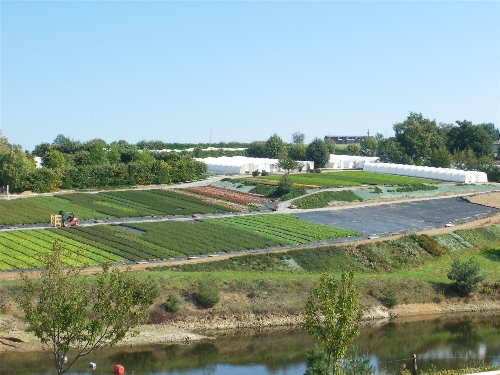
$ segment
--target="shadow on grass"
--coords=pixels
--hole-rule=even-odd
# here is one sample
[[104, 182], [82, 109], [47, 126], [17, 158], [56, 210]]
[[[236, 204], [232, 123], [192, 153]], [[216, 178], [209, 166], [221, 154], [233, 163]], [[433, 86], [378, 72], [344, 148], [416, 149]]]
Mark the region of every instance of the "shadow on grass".
[[500, 249], [488, 249], [481, 252], [481, 255], [490, 260], [500, 262]]

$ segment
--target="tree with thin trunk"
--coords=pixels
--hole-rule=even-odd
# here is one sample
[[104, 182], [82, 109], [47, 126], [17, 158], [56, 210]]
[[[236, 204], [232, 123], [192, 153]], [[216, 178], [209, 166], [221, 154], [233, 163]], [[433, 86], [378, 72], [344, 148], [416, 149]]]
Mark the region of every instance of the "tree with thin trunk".
[[[126, 272], [104, 266], [102, 271], [93, 282], [81, 276], [81, 269], [71, 265], [76, 258], [64, 250], [56, 241], [52, 251], [42, 256], [42, 267], [39, 280], [30, 279], [26, 273], [21, 273], [23, 284], [22, 289], [23, 293], [18, 301], [25, 313], [25, 318], [33, 333], [51, 350], [58, 375], [66, 373], [78, 359], [98, 349], [112, 346], [124, 338], [129, 331], [148, 318], [148, 309], [158, 295], [155, 285], [149, 280], [140, 280]], [[71, 349], [73, 357], [68, 359], [67, 355]]]
[[359, 293], [354, 283], [354, 272], [342, 272], [341, 280], [337, 281], [333, 276], [326, 274], [322, 275], [319, 283], [310, 290], [304, 313], [304, 319], [300, 327], [319, 340], [326, 354], [326, 364], [322, 366], [326, 375], [331, 374], [338, 375], [342, 373], [342, 360], [345, 356], [350, 345], [359, 332], [362, 316], [362, 312], [358, 302]]

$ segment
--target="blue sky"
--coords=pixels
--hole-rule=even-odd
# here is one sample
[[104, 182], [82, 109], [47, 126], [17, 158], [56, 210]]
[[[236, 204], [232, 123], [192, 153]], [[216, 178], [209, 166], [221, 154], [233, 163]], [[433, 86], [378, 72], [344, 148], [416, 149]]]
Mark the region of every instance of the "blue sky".
[[448, 123], [465, 119], [474, 123], [491, 122], [500, 127], [500, 2], [405, 1], [232, 2], [114, 1], [10, 1], [1, 0], [1, 130], [10, 142], [31, 150], [40, 142], [52, 142], [59, 133], [84, 142], [99, 137], [109, 142], [122, 139], [132, 143], [145, 139], [188, 143], [230, 141], [248, 142], [267, 139], [275, 132], [289, 143], [293, 132], [302, 131], [307, 141], [327, 135], [358, 135], [382, 133], [392, 136], [392, 124], [404, 120], [410, 111], [422, 113], [425, 117]]

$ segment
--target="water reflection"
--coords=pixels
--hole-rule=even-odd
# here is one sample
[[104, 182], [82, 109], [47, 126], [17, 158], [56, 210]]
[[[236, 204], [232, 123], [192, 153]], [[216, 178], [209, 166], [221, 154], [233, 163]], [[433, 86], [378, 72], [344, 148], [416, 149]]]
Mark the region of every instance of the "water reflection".
[[[123, 365], [129, 375], [133, 370], [135, 375], [161, 375], [166, 374], [195, 375], [302, 375], [305, 371], [305, 351], [314, 347], [315, 341], [308, 335], [300, 331], [273, 331], [260, 333], [244, 332], [239, 337], [226, 337], [215, 340], [184, 345], [163, 345], [129, 348], [115, 348], [93, 354], [80, 360], [70, 374], [89, 375], [112, 374], [114, 365], [118, 363]], [[500, 320], [498, 316], [476, 315], [465, 317], [441, 318], [424, 321], [398, 321], [366, 326], [355, 341], [359, 353], [369, 352], [372, 357], [371, 361], [379, 373], [396, 374], [403, 363], [410, 367], [412, 353], [417, 354], [420, 369], [426, 371], [432, 363], [437, 369], [456, 368], [461, 365], [479, 361], [486, 364], [500, 365]], [[50, 352], [35, 353], [0, 353], [0, 375], [54, 375]], [[97, 369], [92, 371], [87, 366], [90, 361], [97, 363]]]

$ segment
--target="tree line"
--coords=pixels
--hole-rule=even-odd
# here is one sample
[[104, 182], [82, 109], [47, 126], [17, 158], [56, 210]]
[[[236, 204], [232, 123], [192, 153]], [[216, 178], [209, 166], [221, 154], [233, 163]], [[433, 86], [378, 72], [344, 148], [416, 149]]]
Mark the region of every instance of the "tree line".
[[[99, 139], [92, 140], [84, 143], [76, 141], [62, 135], [57, 136], [53, 143], [42, 143], [36, 146], [32, 152], [22, 150], [21, 146], [9, 144], [7, 138], [0, 135], [0, 186], [9, 186], [10, 192], [19, 192], [27, 190], [38, 192], [47, 192], [62, 189], [80, 189], [112, 186], [135, 185], [168, 184], [203, 178], [207, 170], [205, 163], [194, 160], [193, 153], [188, 152], [174, 153], [151, 151], [146, 148], [142, 149], [125, 141], [114, 142], [109, 144]], [[42, 168], [36, 168], [35, 155], [42, 158]]]
[[297, 132], [292, 135], [293, 142], [287, 145], [277, 134], [273, 134], [266, 142], [252, 142], [247, 149], [247, 156], [300, 160], [313, 160], [316, 168], [323, 168], [328, 162], [330, 154], [342, 154], [364, 156], [378, 156], [381, 162], [481, 171], [486, 172], [490, 181], [500, 181], [500, 169], [496, 167], [493, 149], [493, 142], [500, 139], [500, 130], [492, 123], [474, 124], [469, 120], [456, 121], [455, 124], [441, 123], [425, 118], [419, 113], [410, 112], [405, 120], [393, 125], [395, 136], [386, 138], [380, 133], [362, 138], [359, 144], [351, 144], [341, 148], [336, 145], [333, 140], [316, 138], [307, 145], [303, 144], [305, 137], [303, 133]]

